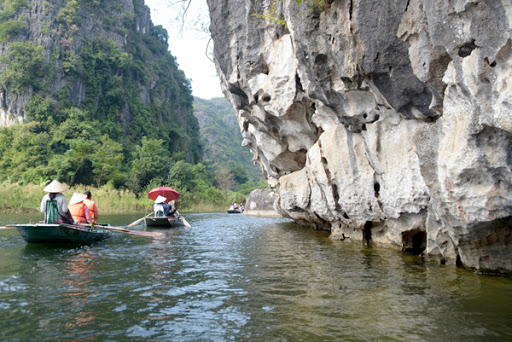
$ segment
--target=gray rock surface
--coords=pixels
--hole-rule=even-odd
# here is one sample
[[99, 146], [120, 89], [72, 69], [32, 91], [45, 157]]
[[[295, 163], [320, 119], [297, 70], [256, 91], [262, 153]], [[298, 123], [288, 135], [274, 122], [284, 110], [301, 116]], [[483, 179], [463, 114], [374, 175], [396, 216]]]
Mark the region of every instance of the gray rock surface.
[[269, 189], [256, 189], [251, 192], [248, 197], [245, 204], [244, 211], [244, 215], [253, 216], [280, 217], [281, 215], [275, 210], [274, 206], [277, 199], [277, 194], [273, 191]]
[[[281, 213], [299, 222], [331, 231], [333, 239], [394, 246], [482, 271], [512, 273], [512, 3], [508, 0], [328, 0], [323, 8], [311, 7], [312, 1], [276, 1], [208, 0], [215, 58], [224, 93], [236, 110], [245, 145], [250, 149], [279, 198], [277, 205]], [[287, 27], [270, 19], [281, 17], [286, 20]]]

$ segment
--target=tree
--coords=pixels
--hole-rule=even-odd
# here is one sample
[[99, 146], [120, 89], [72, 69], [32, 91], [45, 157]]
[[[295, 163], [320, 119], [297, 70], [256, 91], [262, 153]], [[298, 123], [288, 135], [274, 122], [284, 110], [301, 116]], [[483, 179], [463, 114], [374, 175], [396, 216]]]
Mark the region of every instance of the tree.
[[249, 179], [249, 178], [246, 171], [239, 165], [233, 166], [230, 170], [233, 175], [235, 182], [240, 185], [246, 183]]
[[71, 184], [75, 184], [75, 178], [79, 171], [94, 152], [97, 146], [97, 142], [90, 140], [74, 139], [70, 141], [70, 149], [65, 153], [64, 157], [68, 162], [64, 164], [69, 166], [66, 179]]
[[223, 193], [225, 193], [229, 190], [232, 190], [235, 186], [235, 182], [232, 174], [230, 170], [226, 168], [221, 168], [215, 178], [218, 188], [220, 188]]
[[44, 48], [31, 42], [16, 42], [9, 45], [9, 51], [6, 57], [2, 57], [1, 61], [7, 65], [0, 73], [0, 80], [4, 87], [16, 93], [21, 93], [26, 87], [31, 86], [36, 89], [41, 88], [41, 79], [45, 74], [48, 63], [43, 55]]
[[196, 178], [196, 174], [194, 171], [193, 165], [182, 160], [180, 160], [174, 164], [170, 171], [166, 182], [181, 191], [189, 191], [193, 189], [195, 185], [194, 181]]
[[135, 152], [132, 153], [133, 159], [131, 165], [131, 172], [132, 182], [131, 187], [134, 192], [139, 193], [140, 190], [149, 184], [152, 179], [158, 177], [163, 181], [171, 163], [170, 153], [163, 145], [164, 141], [160, 139], [148, 139], [144, 136], [141, 141], [141, 145], [135, 147]]
[[116, 180], [122, 178], [122, 174], [121, 170], [124, 157], [122, 153], [122, 145], [112, 140], [106, 135], [101, 138], [101, 143], [94, 154], [91, 156], [91, 160], [93, 168], [93, 172], [96, 177], [96, 184], [99, 188], [103, 181]]

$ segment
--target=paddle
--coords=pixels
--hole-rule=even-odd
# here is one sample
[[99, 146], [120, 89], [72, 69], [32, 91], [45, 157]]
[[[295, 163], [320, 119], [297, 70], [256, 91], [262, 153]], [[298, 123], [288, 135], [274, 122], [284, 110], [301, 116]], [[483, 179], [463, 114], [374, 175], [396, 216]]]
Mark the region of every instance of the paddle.
[[176, 212], [176, 213], [178, 217], [183, 223], [186, 226], [184, 227], [190, 228], [191, 226], [188, 222], [178, 211], [177, 209]]
[[152, 212], [147, 215], [129, 224], [128, 227], [132, 227], [137, 225], [138, 224], [143, 220], [153, 214], [153, 212]]
[[102, 226], [98, 228], [101, 228], [116, 232], [129, 234], [133, 235], [149, 237], [156, 238], [160, 238], [164, 237], [164, 234], [160, 232], [153, 232], [141, 231], [131, 230], [121, 227], [106, 226]]
[[[156, 238], [160, 238], [164, 236], [164, 234], [159, 232], [155, 232], [139, 231], [126, 229], [125, 227], [111, 226], [96, 226], [97, 229], [103, 229], [121, 233], [123, 233], [140, 236], [151, 237]], [[80, 224], [84, 226], [90, 227], [90, 225], [88, 224]]]
[[[130, 230], [123, 227], [107, 226], [97, 226], [97, 228], [100, 228], [117, 232], [140, 236], [150, 237], [155, 238], [161, 238], [165, 235], [164, 234], [159, 232], [152, 232], [140, 231]], [[9, 229], [16, 228], [16, 226], [0, 226], [0, 229]], [[89, 225], [88, 225], [82, 224], [89, 227], [91, 226]]]

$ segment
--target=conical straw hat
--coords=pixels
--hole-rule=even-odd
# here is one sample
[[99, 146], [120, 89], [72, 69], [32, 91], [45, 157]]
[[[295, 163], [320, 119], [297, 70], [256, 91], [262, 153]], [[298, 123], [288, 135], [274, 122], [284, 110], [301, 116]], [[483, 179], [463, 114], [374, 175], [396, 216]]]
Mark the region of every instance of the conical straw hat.
[[70, 205], [73, 204], [79, 203], [83, 201], [83, 200], [87, 198], [87, 195], [86, 195], [82, 193], [77, 193], [75, 192], [69, 202]]
[[164, 197], [159, 195], [155, 200], [155, 203], [163, 203], [168, 199]]
[[45, 192], [52, 193], [59, 193], [63, 192], [67, 190], [67, 187], [61, 183], [56, 180], [54, 180], [43, 189]]

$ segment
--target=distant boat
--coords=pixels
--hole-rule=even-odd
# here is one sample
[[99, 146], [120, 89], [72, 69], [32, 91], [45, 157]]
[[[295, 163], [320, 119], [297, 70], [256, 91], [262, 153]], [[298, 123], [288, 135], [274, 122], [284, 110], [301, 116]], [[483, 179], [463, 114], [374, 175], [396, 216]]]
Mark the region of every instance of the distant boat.
[[243, 212], [238, 209], [229, 209], [225, 211], [229, 214], [239, 214]]
[[101, 226], [92, 227], [80, 225], [64, 224], [16, 224], [15, 226], [20, 234], [27, 243], [56, 243], [89, 244], [103, 240], [109, 237], [111, 234], [108, 230], [101, 228]]

